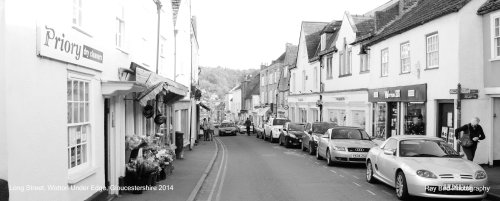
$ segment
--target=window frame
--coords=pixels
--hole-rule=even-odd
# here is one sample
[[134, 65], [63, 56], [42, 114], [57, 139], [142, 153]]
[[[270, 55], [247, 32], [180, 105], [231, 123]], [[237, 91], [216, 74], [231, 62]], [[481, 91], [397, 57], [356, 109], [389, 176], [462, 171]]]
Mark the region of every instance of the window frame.
[[[411, 46], [409, 41], [407, 41], [400, 44], [400, 74], [407, 74], [411, 73]], [[408, 48], [407, 57], [402, 57], [404, 56], [403, 52], [403, 48], [404, 46], [408, 46]], [[406, 71], [404, 68], [404, 63], [406, 59], [407, 61], [408, 68]]]
[[370, 54], [368, 50], [366, 53], [367, 54], [360, 54], [360, 73], [366, 73], [370, 71]]
[[[437, 32], [433, 32], [426, 35], [425, 38], [426, 46], [425, 44], [426, 60], [426, 69], [435, 69], [439, 68], [439, 33]], [[435, 51], [431, 52], [429, 52], [429, 38], [431, 38], [432, 37], [436, 37], [437, 41], [437, 47]], [[432, 53], [436, 53], [437, 57], [437, 64], [435, 65], [429, 66], [429, 60], [430, 54], [434, 54]]]
[[[66, 100], [67, 115], [66, 128], [67, 126], [66, 136], [66, 140], [67, 166], [69, 183], [74, 183], [79, 181], [87, 176], [82, 174], [86, 173], [93, 174], [92, 169], [95, 169], [94, 164], [95, 157], [94, 156], [94, 128], [95, 124], [92, 110], [93, 106], [93, 101], [92, 88], [93, 86], [91, 77], [70, 73], [69, 72], [66, 80], [66, 84], [68, 87], [68, 82], [71, 81], [71, 91], [73, 99], [74, 99], [74, 81], [82, 82], [84, 91], [82, 92], [78, 91], [79, 96], [83, 93], [84, 97], [83, 101], [79, 100]], [[82, 127], [87, 125], [86, 144], [86, 161], [78, 165], [71, 167], [71, 149], [74, 148], [77, 153], [77, 147], [85, 144], [82, 143], [70, 144], [70, 128], [77, 127]], [[84, 105], [84, 122], [74, 122], [74, 109], [73, 105], [76, 103]], [[67, 105], [72, 104], [71, 121], [69, 119], [70, 112]], [[78, 114], [81, 112], [81, 108], [78, 106]], [[76, 160], [77, 160], [76, 152], [75, 154]], [[80, 133], [80, 138], [83, 137]], [[85, 110], [86, 107], [89, 110]], [[84, 160], [83, 156], [81, 160]], [[79, 114], [78, 119], [80, 118]]]
[[[381, 72], [380, 77], [388, 77], [389, 73], [389, 48], [385, 48], [381, 50], [381, 55], [380, 53], [381, 59], [381, 66], [380, 64]], [[387, 58], [385, 63], [384, 62], [384, 53], [388, 54], [387, 55]], [[384, 75], [384, 64], [387, 64], [386, 65], [386, 72]]]
[[327, 69], [326, 78], [328, 80], [333, 79], [333, 56], [334, 55], [331, 54], [327, 55], [326, 60], [326, 65]]
[[[496, 42], [494, 41], [498, 39], [500, 41], [500, 12], [489, 15], [491, 16], [490, 17], [490, 41], [491, 46], [490, 48], [491, 52], [490, 56], [492, 61], [496, 60], [500, 60], [500, 50], [499, 52], [500, 45], [494, 45], [499, 43], [500, 43], [500, 42], [494, 43]], [[499, 22], [498, 31], [499, 33], [497, 37], [495, 31], [497, 27], [495, 23], [495, 21], [497, 18]]]

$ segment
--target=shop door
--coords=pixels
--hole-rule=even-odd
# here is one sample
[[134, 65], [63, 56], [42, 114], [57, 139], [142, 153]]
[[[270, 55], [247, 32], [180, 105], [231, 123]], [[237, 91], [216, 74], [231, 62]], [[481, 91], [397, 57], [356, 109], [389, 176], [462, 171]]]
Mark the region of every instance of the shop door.
[[398, 129], [399, 131], [399, 123], [398, 118], [399, 110], [398, 103], [396, 102], [388, 102], [388, 115], [387, 128], [389, 128], [387, 133], [387, 137], [385, 138], [388, 138], [392, 136], [397, 135], [399, 134]]
[[109, 172], [109, 138], [111, 126], [110, 123], [110, 117], [111, 119], [110, 112], [110, 99], [106, 98], [105, 100], [104, 117], [104, 154], [105, 168], [104, 166], [105, 174], [105, 186], [108, 190], [110, 185]]
[[449, 136], [450, 129], [454, 129], [454, 103], [439, 103], [438, 108], [438, 118], [436, 136], [442, 138], [447, 141], [450, 140], [450, 143], [453, 138]]
[[493, 160], [497, 161], [500, 160], [500, 98], [494, 98], [493, 127], [492, 139], [493, 141]]

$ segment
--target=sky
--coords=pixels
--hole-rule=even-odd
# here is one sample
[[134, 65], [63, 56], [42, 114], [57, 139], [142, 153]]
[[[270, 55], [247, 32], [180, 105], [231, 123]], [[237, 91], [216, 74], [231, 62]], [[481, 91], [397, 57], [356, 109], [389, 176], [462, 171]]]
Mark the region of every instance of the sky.
[[300, 33], [300, 26], [302, 21], [312, 21], [329, 22], [333, 20], [341, 20], [345, 11], [354, 14], [363, 14], [389, 1], [390, 0], [192, 0], [192, 14], [196, 16], [197, 22], [199, 49], [199, 61], [201, 66], [210, 67], [220, 66], [235, 69], [258, 69], [262, 63], [270, 63], [281, 55], [285, 50], [286, 43], [298, 44]]

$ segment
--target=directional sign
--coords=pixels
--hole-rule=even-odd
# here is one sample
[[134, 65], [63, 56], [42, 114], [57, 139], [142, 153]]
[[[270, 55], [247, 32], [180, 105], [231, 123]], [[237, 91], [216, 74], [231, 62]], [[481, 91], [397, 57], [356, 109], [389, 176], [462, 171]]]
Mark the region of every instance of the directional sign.
[[449, 92], [451, 94], [457, 94], [458, 93], [458, 89], [450, 89]]
[[461, 93], [466, 94], [470, 93], [470, 89], [468, 88], [461, 88]]
[[478, 94], [462, 94], [461, 97], [463, 99], [478, 99]]
[[479, 93], [479, 90], [478, 89], [470, 89], [470, 93], [477, 93], [475, 94]]
[[[477, 89], [462, 88], [461, 91], [462, 94], [466, 94], [473, 93], [471, 94], [477, 93], [475, 94], [479, 93], [479, 90]], [[458, 93], [458, 89], [450, 89], [449, 92], [451, 94], [456, 94]]]

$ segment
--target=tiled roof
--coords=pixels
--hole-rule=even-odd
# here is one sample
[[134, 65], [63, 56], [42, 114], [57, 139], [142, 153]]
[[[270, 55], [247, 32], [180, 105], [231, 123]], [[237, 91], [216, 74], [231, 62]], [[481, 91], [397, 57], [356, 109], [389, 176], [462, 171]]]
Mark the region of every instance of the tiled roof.
[[378, 31], [382, 29], [397, 17], [399, 14], [400, 9], [399, 8], [399, 3], [396, 3], [392, 5], [383, 10], [375, 12], [375, 23], [374, 21], [375, 30]]
[[320, 41], [320, 34], [322, 30], [327, 24], [326, 22], [303, 22], [302, 25], [302, 30], [305, 35], [306, 46], [307, 48], [308, 59], [312, 59], [314, 56], [316, 52], [317, 47]]
[[175, 26], [176, 22], [176, 21], [179, 10], [180, 5], [181, 1], [182, 0], [171, 0], [173, 13], [173, 21]]
[[329, 23], [322, 29], [322, 33], [331, 33], [335, 32], [338, 27], [342, 24], [342, 21], [339, 21], [335, 20]]
[[353, 19], [357, 30], [356, 35], [358, 37], [365, 35], [375, 30], [375, 21], [372, 17], [362, 16], [352, 15], [352, 19]]
[[433, 20], [451, 13], [457, 12], [471, 0], [420, 0], [417, 5], [408, 10], [408, 11], [398, 18], [397, 18], [391, 22], [384, 28], [378, 33], [375, 34], [367, 43], [368, 45], [372, 45], [391, 37], [409, 30]]
[[284, 64], [287, 65], [292, 65], [296, 63], [298, 50], [298, 46], [289, 44], [291, 45], [287, 45], [286, 49], [285, 54]]
[[480, 15], [488, 14], [489, 13], [500, 9], [500, 1], [498, 0], [489, 0], [486, 2], [478, 9], [477, 14]]

